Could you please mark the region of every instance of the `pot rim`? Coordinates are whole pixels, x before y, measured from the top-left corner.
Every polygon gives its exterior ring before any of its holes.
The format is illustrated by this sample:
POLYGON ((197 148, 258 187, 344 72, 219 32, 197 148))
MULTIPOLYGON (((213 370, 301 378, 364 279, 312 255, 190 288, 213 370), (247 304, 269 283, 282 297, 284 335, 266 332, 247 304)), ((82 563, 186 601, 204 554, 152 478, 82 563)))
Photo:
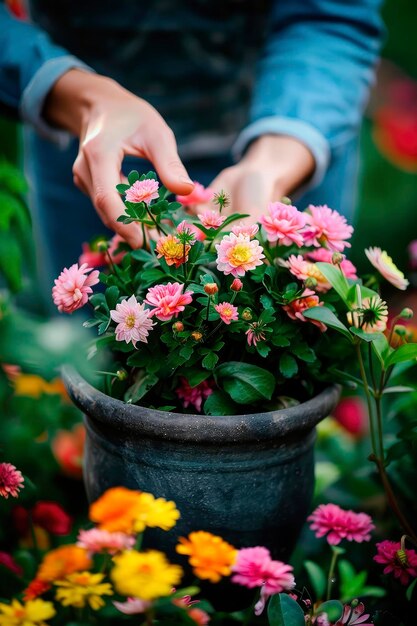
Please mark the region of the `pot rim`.
POLYGON ((135 439, 146 437, 156 439, 213 443, 260 441, 282 439, 289 436, 310 431, 334 409, 340 396, 341 385, 330 385, 314 397, 296 406, 263 413, 221 416, 210 416, 198 414, 185 414, 163 411, 126 403, 111 397, 96 389, 90 384, 71 365, 64 365, 62 369, 62 375, 65 386, 72 400, 83 412, 98 431, 109 428, 135 439))

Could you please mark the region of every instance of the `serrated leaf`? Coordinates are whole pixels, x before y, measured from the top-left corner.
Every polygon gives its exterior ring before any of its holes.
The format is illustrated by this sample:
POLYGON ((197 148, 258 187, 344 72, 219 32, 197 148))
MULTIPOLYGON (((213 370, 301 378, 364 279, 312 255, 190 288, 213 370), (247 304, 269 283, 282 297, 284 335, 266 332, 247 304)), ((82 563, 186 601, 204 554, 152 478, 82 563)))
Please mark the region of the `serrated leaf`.
POLYGON ((298 371, 298 365, 295 358, 290 354, 286 352, 280 357, 279 364, 279 369, 282 375, 286 378, 290 378, 295 375, 298 371))
POLYGON ((289 595, 283 593, 272 596, 269 602, 267 614, 268 616, 269 626, 305 626, 304 612, 295 600, 290 597, 289 595))

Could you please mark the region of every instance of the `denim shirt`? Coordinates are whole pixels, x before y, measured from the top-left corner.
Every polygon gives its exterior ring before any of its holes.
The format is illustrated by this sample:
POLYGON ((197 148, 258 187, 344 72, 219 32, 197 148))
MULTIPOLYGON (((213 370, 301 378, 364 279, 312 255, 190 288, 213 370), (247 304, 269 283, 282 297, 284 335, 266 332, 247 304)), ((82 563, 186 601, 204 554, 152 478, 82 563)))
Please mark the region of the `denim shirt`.
POLYGON ((56 141, 63 140, 64 133, 48 127, 41 115, 44 100, 53 83, 69 68, 78 67, 108 75, 155 106, 175 132, 182 157, 226 152, 232 148, 237 159, 253 139, 267 133, 291 135, 302 141, 313 153, 316 165, 312 187, 321 181, 329 165, 333 151, 356 135, 372 82, 381 39, 380 0, 227 0, 120 0, 116 3, 108 0, 30 0, 31 23, 18 22, 0 3, 0 101, 3 107, 16 112, 46 137, 56 141))

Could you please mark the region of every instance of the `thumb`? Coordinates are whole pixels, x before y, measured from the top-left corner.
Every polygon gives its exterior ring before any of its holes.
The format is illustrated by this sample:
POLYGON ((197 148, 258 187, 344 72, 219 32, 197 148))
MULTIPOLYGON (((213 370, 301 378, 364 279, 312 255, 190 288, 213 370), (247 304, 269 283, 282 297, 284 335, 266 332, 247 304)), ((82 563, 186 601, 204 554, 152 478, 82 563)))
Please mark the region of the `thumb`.
POLYGON ((192 191, 194 184, 189 175, 178 154, 175 137, 168 126, 164 133, 154 134, 148 144, 148 150, 150 159, 154 166, 163 184, 173 193, 180 195, 188 195, 192 191))

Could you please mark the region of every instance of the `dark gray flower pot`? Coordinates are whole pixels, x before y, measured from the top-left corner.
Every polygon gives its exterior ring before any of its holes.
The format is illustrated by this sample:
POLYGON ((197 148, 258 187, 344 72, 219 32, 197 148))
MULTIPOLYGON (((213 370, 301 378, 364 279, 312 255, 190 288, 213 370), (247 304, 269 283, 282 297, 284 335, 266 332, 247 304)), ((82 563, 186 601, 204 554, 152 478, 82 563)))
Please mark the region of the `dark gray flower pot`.
POLYGON ((66 367, 63 373, 64 382, 73 401, 84 413, 87 432, 84 473, 88 498, 92 502, 109 487, 121 485, 142 490, 175 502, 182 516, 172 532, 146 531, 148 543, 173 557, 178 536, 185 535, 194 530, 206 530, 219 535, 237 547, 262 545, 269 548, 274 557, 287 560, 294 547, 310 507, 314 484, 314 455, 315 425, 329 414, 337 403, 340 391, 339 386, 330 386, 312 399, 295 407, 263 413, 234 416, 209 416, 169 413, 127 404, 107 396, 91 386, 73 369, 66 367))

